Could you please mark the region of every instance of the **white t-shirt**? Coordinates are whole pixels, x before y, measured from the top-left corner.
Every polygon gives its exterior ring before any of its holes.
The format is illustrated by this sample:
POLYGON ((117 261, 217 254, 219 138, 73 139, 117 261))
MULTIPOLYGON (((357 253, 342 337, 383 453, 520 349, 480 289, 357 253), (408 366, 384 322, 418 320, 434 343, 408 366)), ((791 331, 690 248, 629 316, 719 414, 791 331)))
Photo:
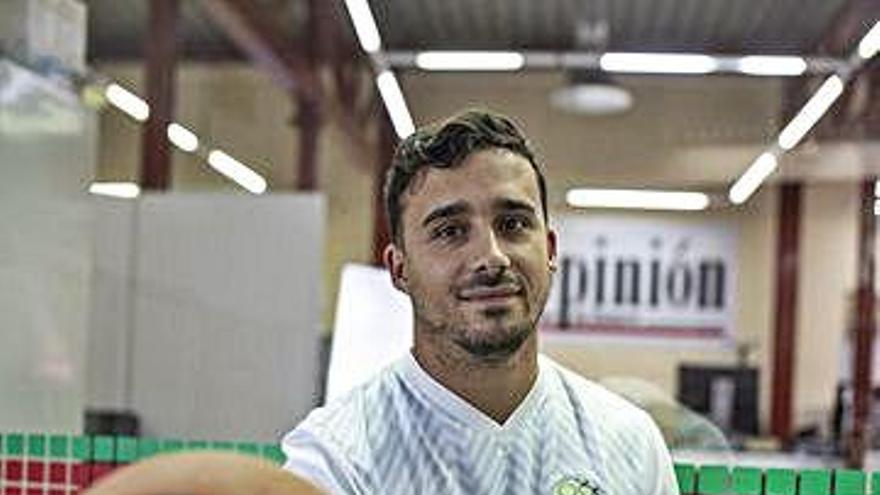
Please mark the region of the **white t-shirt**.
POLYGON ((408 353, 371 381, 312 413, 281 441, 287 460, 284 468, 306 478, 332 494, 449 494, 658 495, 678 495, 672 463, 659 431, 646 413, 610 392, 542 356, 535 386, 502 426, 433 380, 408 353))

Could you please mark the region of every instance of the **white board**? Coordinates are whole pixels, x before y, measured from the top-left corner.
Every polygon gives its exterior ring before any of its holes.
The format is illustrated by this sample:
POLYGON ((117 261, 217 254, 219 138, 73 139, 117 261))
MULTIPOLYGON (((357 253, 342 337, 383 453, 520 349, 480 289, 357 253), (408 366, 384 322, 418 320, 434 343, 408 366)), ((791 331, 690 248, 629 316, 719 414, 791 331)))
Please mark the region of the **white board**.
POLYGON ((412 345, 412 310, 409 298, 392 286, 387 270, 364 265, 349 264, 343 268, 337 303, 332 344, 326 384, 325 397, 327 402, 363 383, 384 367, 408 351, 412 345))
MULTIPOLYGON (((321 195, 269 195, 177 194, 144 195, 133 208, 130 222, 119 221, 120 214, 105 213, 120 238, 132 234, 130 255, 118 255, 96 280, 96 298, 108 303, 117 300, 116 307, 95 308, 109 328, 94 329, 101 335, 93 347, 92 365, 112 375, 128 373, 128 378, 93 376, 92 405, 131 408, 141 417, 143 435, 200 439, 238 439, 272 441, 302 418, 316 403, 320 346, 324 204, 321 195), (117 277, 127 269, 132 273, 128 282, 117 277), (127 297, 105 292, 129 290, 127 297), (130 359, 117 358, 127 348, 130 359), (102 343, 110 352, 99 352, 102 343), (127 335, 118 335, 127 326, 127 335)), ((99 244, 122 247, 128 245, 105 233, 99 244)))

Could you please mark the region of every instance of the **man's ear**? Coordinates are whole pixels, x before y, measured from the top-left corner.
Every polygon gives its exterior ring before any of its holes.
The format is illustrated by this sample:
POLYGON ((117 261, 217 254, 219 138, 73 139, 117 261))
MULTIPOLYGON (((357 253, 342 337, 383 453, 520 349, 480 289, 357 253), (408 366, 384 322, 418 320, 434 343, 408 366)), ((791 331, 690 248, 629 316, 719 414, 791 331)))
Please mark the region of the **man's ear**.
POLYGON ((547 233, 547 243, 548 261, 548 265, 551 271, 555 271, 557 267, 557 235, 555 230, 549 229, 547 233))
POLYGON ((390 243, 386 247, 383 253, 383 261, 390 274, 392 283, 394 287, 403 292, 408 294, 407 285, 407 280, 404 272, 405 262, 405 252, 394 243, 390 243))

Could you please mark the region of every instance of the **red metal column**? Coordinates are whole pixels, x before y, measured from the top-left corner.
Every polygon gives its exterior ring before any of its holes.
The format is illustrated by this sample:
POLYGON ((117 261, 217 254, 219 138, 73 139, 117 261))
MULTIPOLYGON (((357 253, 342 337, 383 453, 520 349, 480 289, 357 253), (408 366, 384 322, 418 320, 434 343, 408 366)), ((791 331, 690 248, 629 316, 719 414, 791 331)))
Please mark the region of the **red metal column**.
MULTIPOLYGON (((294 95, 297 103, 299 134, 299 159, 297 171, 297 190, 312 191, 317 189, 318 145, 323 118, 323 92, 319 83, 311 93, 300 91, 294 95)), ((309 0, 307 4, 308 12, 308 20, 305 31, 306 40, 302 43, 306 48, 306 69, 315 79, 321 64, 325 62, 329 48, 328 44, 329 22, 328 2, 321 0, 309 0)))
POLYGON ((773 356, 771 433, 787 445, 792 438, 792 412, 796 333, 797 289, 798 275, 801 186, 798 182, 780 186, 779 219, 776 264, 776 317, 773 356))
POLYGON ((377 149, 377 160, 375 164, 374 191, 373 261, 375 265, 382 266, 382 255, 386 246, 390 241, 390 233, 383 198, 383 192, 386 172, 391 165, 396 145, 396 136, 386 112, 383 110, 377 113, 378 138, 377 149))
POLYGON ((317 166, 318 144, 322 123, 321 106, 320 102, 308 97, 300 95, 296 98, 298 110, 297 122, 299 130, 299 141, 297 173, 297 190, 306 191, 312 191, 317 190, 317 166))
POLYGON ((854 381, 853 426, 847 452, 847 466, 862 469, 870 426, 868 419, 870 413, 872 380, 871 368, 875 327, 874 289, 875 265, 874 252, 876 237, 876 218, 874 214, 875 188, 876 178, 871 177, 863 180, 860 189, 858 272, 857 303, 857 320, 854 356, 854 381))
POLYGON ((170 186, 170 171, 171 151, 166 135, 166 130, 173 117, 174 105, 177 40, 177 26, 179 15, 179 0, 152 0, 148 3, 150 10, 149 27, 145 47, 146 96, 150 109, 150 116, 143 127, 141 145, 141 171, 140 178, 142 188, 149 190, 164 190, 170 186))

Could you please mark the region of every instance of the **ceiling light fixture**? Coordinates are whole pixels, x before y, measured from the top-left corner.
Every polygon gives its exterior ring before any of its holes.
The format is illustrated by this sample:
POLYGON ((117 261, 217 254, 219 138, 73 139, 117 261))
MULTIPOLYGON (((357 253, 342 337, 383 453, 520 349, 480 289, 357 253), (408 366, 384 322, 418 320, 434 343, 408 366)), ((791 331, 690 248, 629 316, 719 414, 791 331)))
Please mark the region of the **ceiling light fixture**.
POLYGON ((758 157, 734 184, 729 191, 729 199, 735 204, 740 204, 746 201, 758 188, 767 177, 777 169, 778 163, 777 157, 772 152, 765 152, 758 157))
POLYGON ((415 61, 417 67, 424 70, 435 71, 515 71, 521 69, 525 63, 525 59, 522 53, 509 51, 425 51, 417 54, 415 61))
POLYGON ((803 57, 793 56, 745 56, 740 58, 736 62, 737 70, 744 74, 760 76, 798 76, 804 74, 807 68, 807 63, 803 57))
POLYGON ((394 128, 399 138, 403 139, 413 133, 415 128, 405 100, 397 80, 393 72, 389 70, 384 70, 376 77, 376 81, 378 88, 386 109, 391 119, 394 128))
POLYGON ((877 21, 860 42, 858 46, 858 54, 861 59, 867 60, 873 57, 880 49, 880 21, 877 21))
POLYGON ((606 74, 594 70, 592 71, 573 71, 568 73, 569 81, 567 85, 552 92, 550 98, 551 104, 560 110, 579 114, 598 115, 608 115, 624 112, 632 107, 633 99, 629 91, 617 84, 606 74))
POLYGON ((106 87, 104 92, 107 99, 112 105, 138 121, 143 122, 149 118, 150 110, 149 106, 143 99, 119 85, 115 83, 111 83, 106 87))
POLYGON ((627 73, 655 73, 678 74, 705 74, 715 72, 718 68, 718 61, 711 56, 699 54, 644 53, 609 52, 601 56, 599 62, 601 68, 605 71, 627 73))
POLYGON ((366 0, 345 0, 346 7, 355 29, 360 45, 365 52, 371 54, 377 53, 381 47, 381 38, 373 15, 369 5, 366 0))
POLYGON ((168 139, 177 147, 183 151, 192 153, 198 149, 199 143, 199 139, 193 132, 181 125, 175 122, 168 125, 166 132, 168 139))
POLYGON ((267 185, 265 179, 250 168, 224 152, 220 150, 212 150, 208 156, 208 162, 210 166, 218 172, 235 182, 253 194, 261 194, 266 191, 267 185))
POLYGON ((132 199, 138 197, 140 193, 140 189, 138 185, 132 182, 94 182, 89 185, 88 192, 94 195, 104 196, 128 199, 132 199))
POLYGON ((778 140, 778 144, 782 149, 787 150, 794 148, 822 117, 842 93, 844 88, 843 80, 837 75, 832 75, 826 79, 822 85, 780 134, 778 140))
POLYGON ((568 191, 566 195, 566 202, 571 206, 585 208, 616 208, 654 210, 672 210, 697 211, 706 209, 710 202, 707 194, 696 192, 612 189, 575 188, 568 191))

